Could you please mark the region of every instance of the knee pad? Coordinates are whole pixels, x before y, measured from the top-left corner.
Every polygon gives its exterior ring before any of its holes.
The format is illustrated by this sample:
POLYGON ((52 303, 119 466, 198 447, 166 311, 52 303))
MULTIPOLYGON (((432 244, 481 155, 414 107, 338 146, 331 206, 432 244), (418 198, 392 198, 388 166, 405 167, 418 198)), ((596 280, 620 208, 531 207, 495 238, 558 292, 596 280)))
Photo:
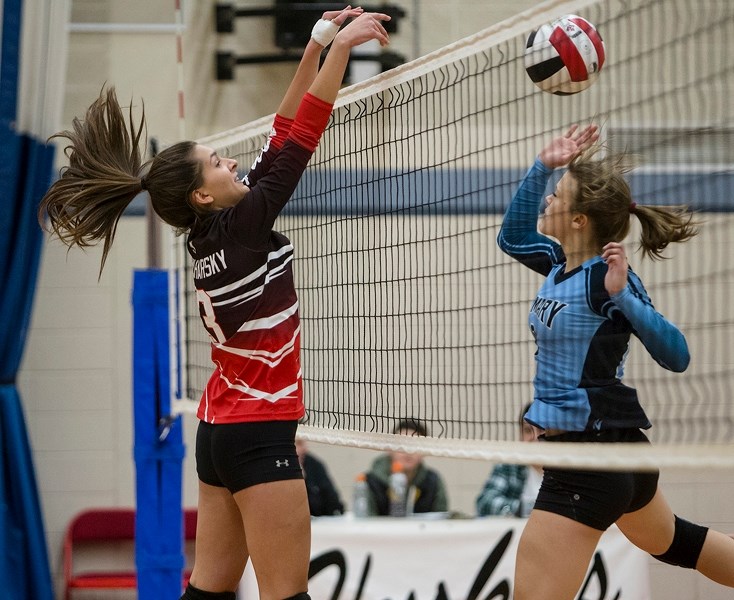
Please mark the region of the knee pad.
POLYGON ((209 592, 196 588, 189 583, 180 600, 236 600, 236 592, 209 592))
POLYGON ((674 537, 669 549, 663 554, 659 555, 651 555, 656 559, 662 562, 691 569, 695 569, 699 557, 707 534, 708 528, 692 523, 680 518, 676 514, 674 537))
POLYGON ((311 600, 311 599, 308 593, 304 592, 300 593, 285 599, 283 600, 311 600))

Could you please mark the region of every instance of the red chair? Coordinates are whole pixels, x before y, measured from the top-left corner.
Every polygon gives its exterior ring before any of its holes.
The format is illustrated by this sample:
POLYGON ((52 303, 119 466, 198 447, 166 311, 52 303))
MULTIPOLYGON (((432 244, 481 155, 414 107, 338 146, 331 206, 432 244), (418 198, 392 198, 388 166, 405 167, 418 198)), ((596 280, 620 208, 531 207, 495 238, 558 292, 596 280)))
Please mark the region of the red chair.
MULTIPOLYGON (((135 537, 135 510, 126 508, 87 509, 76 516, 68 526, 65 536, 63 550, 63 566, 65 585, 65 599, 70 600, 73 589, 135 589, 137 584, 134 566, 126 570, 86 570, 75 574, 73 564, 74 551, 81 546, 108 542, 119 545, 123 542, 133 542, 135 537)), ((185 541, 195 540, 197 516, 197 509, 185 509, 184 514, 184 523, 185 541)), ((186 586, 192 572, 188 568, 183 575, 183 585, 186 586)))

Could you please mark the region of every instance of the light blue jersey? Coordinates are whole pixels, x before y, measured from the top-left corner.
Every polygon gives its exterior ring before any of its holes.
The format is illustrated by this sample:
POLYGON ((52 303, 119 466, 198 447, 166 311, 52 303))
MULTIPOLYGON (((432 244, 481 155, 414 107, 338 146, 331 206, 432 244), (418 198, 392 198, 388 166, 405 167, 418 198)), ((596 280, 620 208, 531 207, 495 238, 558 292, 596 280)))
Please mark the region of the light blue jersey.
POLYGON ((689 361, 687 344, 681 332, 655 310, 638 276, 630 268, 627 286, 617 295, 610 297, 603 284, 607 266, 600 256, 595 256, 569 272, 565 272, 566 260, 560 245, 537 231, 538 212, 551 171, 537 159, 520 185, 506 213, 498 238, 499 247, 510 256, 547 277, 530 308, 529 325, 537 344, 533 403, 525 418, 541 428, 579 431, 624 428, 650 428, 650 423, 639 402, 636 390, 623 384, 622 380, 631 333, 639 338, 653 358, 664 368, 678 372, 685 370, 689 361))

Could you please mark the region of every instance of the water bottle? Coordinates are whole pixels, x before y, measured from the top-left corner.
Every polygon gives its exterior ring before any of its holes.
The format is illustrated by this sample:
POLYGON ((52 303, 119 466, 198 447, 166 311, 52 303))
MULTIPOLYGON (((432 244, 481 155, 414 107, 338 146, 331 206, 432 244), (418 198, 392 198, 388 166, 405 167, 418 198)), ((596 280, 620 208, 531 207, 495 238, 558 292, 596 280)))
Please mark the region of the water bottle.
POLYGON ((397 461, 393 461, 392 466, 392 471, 389 480, 389 488, 388 492, 389 500, 389 515, 393 517, 406 517, 406 506, 408 486, 407 483, 407 477, 403 470, 402 464, 397 461))
POLYGON ((368 495, 369 495, 369 491, 365 473, 360 473, 356 478, 353 491, 352 511, 355 518, 364 518, 369 516, 368 506, 369 502, 368 495))

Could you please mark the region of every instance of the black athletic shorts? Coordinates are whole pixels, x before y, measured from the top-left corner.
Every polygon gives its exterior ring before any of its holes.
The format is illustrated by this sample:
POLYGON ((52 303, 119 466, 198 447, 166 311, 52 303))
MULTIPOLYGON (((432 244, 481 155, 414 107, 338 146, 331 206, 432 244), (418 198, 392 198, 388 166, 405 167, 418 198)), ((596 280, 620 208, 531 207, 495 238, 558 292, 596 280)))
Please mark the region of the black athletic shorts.
POLYGON ((198 477, 203 482, 212 486, 225 487, 232 493, 261 483, 303 478, 295 447, 295 437, 298 421, 276 421, 221 424, 210 424, 200 420, 196 438, 196 460, 198 477))
MULTIPOLYGON (((651 501, 656 492, 659 475, 658 471, 636 472, 581 470, 546 467, 543 472, 543 479, 534 508, 561 515, 599 530, 604 531, 624 514, 641 509, 651 501)), ((603 443, 626 442, 650 443, 644 433, 638 429, 623 429, 595 432, 569 432, 540 439, 549 442, 596 442, 603 443)))

